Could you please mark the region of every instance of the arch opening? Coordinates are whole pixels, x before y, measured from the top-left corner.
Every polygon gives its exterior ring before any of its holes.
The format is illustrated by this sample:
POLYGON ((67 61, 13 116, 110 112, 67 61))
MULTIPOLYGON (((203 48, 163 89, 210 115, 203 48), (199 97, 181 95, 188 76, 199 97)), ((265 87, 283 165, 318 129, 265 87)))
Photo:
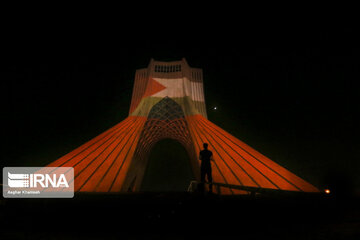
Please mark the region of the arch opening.
POLYGON ((166 138, 157 142, 151 150, 149 156, 143 179, 139 191, 156 192, 182 192, 186 191, 189 185, 190 181, 194 180, 195 178, 191 164, 190 156, 184 146, 177 140, 166 138))

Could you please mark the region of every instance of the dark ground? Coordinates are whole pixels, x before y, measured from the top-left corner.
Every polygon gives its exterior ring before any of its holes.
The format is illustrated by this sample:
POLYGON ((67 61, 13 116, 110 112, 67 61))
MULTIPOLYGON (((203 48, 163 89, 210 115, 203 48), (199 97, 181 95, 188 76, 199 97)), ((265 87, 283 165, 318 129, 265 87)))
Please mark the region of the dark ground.
POLYGON ((345 199, 332 196, 257 196, 254 200, 247 196, 229 196, 203 195, 183 193, 156 193, 140 194, 108 195, 80 194, 73 199, 11 199, 1 200, 1 239, 159 239, 355 239, 360 237, 360 208, 358 204, 358 199, 345 199))

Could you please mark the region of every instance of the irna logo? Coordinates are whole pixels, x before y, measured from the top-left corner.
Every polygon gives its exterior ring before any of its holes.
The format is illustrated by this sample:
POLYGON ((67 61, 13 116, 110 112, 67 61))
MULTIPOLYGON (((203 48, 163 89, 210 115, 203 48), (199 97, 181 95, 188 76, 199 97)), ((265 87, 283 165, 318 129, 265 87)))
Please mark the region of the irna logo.
POLYGON ((9 172, 8 173, 8 186, 12 188, 36 188, 38 187, 47 188, 50 186, 54 188, 65 187, 69 187, 69 185, 64 174, 60 174, 58 177, 57 174, 13 174, 9 172))
POLYGON ((3 197, 8 198, 72 198, 74 195, 74 169, 71 167, 3 167, 3 197))

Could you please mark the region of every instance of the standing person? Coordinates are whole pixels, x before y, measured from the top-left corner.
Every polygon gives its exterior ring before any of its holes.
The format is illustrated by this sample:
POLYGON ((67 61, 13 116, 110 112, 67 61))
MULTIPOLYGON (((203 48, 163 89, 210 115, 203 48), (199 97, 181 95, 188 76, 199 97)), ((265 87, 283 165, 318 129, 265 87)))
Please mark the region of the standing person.
POLYGON ((200 151, 199 159, 201 160, 201 183, 203 188, 205 181, 205 176, 207 176, 207 179, 209 183, 209 191, 212 192, 212 176, 211 161, 214 161, 212 152, 208 150, 208 144, 206 143, 203 144, 204 150, 203 150, 200 151))

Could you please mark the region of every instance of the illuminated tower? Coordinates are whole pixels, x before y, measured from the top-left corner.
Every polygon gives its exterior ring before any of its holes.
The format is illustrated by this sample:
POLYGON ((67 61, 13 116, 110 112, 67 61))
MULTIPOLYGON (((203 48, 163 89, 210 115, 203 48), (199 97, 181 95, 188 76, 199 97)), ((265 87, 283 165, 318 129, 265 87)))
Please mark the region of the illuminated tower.
MULTIPOLYGON (((213 153, 215 161, 213 165, 213 181, 219 183, 258 188, 294 191, 317 192, 317 188, 300 178, 263 155, 208 120, 207 117, 203 85, 202 69, 189 67, 185 59, 180 61, 166 62, 156 61, 152 59, 148 67, 136 71, 133 93, 128 117, 120 123, 49 165, 50 167, 59 166, 74 167, 75 175, 75 191, 106 192, 139 191, 148 162, 149 155, 154 145, 161 139, 171 138, 181 143, 187 151, 195 178, 199 180, 200 172, 198 154, 204 142, 209 143, 209 148, 213 153)), ((243 193, 241 190, 221 188, 221 194, 243 193)))

